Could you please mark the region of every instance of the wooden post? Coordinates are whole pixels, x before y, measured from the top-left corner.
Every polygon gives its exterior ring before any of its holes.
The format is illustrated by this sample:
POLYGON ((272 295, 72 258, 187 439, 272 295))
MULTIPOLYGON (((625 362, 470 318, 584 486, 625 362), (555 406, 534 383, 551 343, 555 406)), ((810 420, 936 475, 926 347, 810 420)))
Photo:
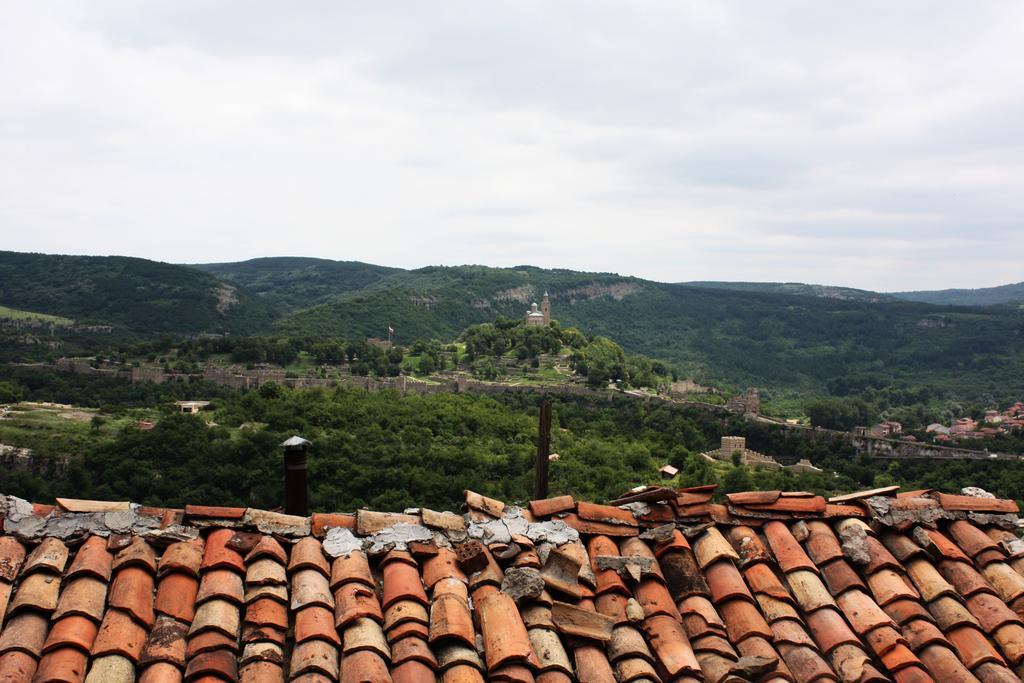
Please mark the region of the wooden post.
POLYGON ((535 468, 535 480, 534 493, 536 499, 545 499, 548 495, 548 477, 550 442, 551 414, 551 403, 547 400, 543 400, 540 407, 539 426, 537 445, 537 456, 535 468))

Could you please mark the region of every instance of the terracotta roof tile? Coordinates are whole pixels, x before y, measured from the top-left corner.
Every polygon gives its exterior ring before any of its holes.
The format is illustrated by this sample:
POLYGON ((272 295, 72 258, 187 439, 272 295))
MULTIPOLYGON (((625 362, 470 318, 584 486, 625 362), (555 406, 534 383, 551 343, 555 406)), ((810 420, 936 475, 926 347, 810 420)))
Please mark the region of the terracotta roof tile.
POLYGON ((798 646, 787 644, 780 644, 779 651, 789 669, 794 672, 799 672, 800 680, 817 681, 836 680, 835 675, 828 663, 818 653, 814 648, 805 646, 798 646))
POLYGON ((786 575, 786 580, 793 595, 804 612, 810 612, 825 607, 836 607, 836 602, 818 575, 808 570, 799 570, 786 575))
POLYGON ((822 576, 830 592, 836 597, 847 590, 854 589, 866 591, 867 587, 860 577, 850 564, 844 560, 835 560, 821 567, 822 576))
POLYGON ((110 607, 121 609, 148 628, 154 622, 154 579, 147 569, 137 566, 127 566, 117 571, 111 584, 108 601, 110 607))
POLYGON ((390 673, 392 678, 393 683, 435 683, 437 679, 434 672, 434 668, 417 660, 410 660, 392 668, 390 673))
POLYGON ((930 612, 923 606, 919 600, 896 600, 886 605, 884 611, 899 625, 905 625, 916 619, 921 619, 929 621, 934 620, 930 612))
POLYGON ((860 642, 838 610, 833 608, 825 608, 806 614, 806 620, 809 631, 823 653, 829 654, 840 645, 847 644, 859 645, 860 642))
POLYGON ((298 610, 313 605, 318 605, 333 610, 335 606, 335 602, 330 590, 328 576, 315 569, 301 569, 293 574, 291 578, 291 610, 298 610))
POLYGON ((238 637, 240 626, 240 615, 238 606, 227 601, 219 599, 214 599, 201 604, 197 609, 189 631, 190 637, 207 630, 214 630, 232 638, 238 637))
POLYGON ((8 616, 22 609, 32 609, 51 613, 57 606, 61 583, 61 576, 43 572, 37 571, 22 578, 15 593, 8 606, 8 616))
POLYGON ((876 537, 868 535, 865 539, 867 549, 870 559, 869 563, 864 568, 864 573, 870 574, 885 568, 896 570, 900 570, 902 565, 876 537))
POLYGON ((91 650, 93 643, 98 632, 98 623, 92 619, 82 616, 72 615, 55 620, 50 629, 43 647, 44 653, 59 648, 72 647, 77 648, 87 653, 91 650))
POLYGON ((461 596, 449 594, 435 599, 431 607, 430 614, 429 641, 434 643, 443 639, 454 639, 464 643, 469 647, 475 646, 475 638, 473 620, 467 602, 461 596))
POLYGON ((185 673, 186 679, 195 680, 201 676, 206 675, 214 676, 221 680, 237 680, 237 659, 233 652, 225 650, 211 650, 197 655, 189 660, 185 673))
POLYGON ((37 657, 41 654, 47 635, 49 624, 47 616, 34 611, 26 611, 9 618, 0 634, 0 654, 14 650, 20 650, 37 657))
POLYGON ((742 599, 732 599, 716 606, 725 623, 731 642, 738 643, 752 635, 759 635, 768 638, 772 638, 774 633, 754 604, 742 599))
POLYGON ((203 555, 203 546, 201 542, 181 541, 170 545, 163 553, 158 561, 157 575, 161 577, 171 572, 181 572, 198 578, 199 571, 203 555))
MULTIPOLYGON (((284 586, 288 584, 285 566, 276 560, 268 558, 261 558, 247 563, 244 585, 251 590, 255 587, 264 586, 284 586)), ((233 579, 227 579, 226 574, 238 578, 239 585, 243 581, 233 570, 210 570, 206 575, 219 573, 225 581, 229 581, 233 583, 233 579)), ((201 589, 201 596, 206 593, 201 589)))
POLYGON ((717 561, 726 558, 737 561, 741 559, 739 555, 716 527, 709 527, 693 544, 693 549, 699 565, 702 570, 717 561))
POLYGON ((341 643, 334 622, 334 616, 331 610, 317 606, 313 606, 297 611, 294 617, 294 636, 295 642, 300 643, 312 639, 322 639, 339 647, 341 643))
POLYGON ((373 589, 361 582, 349 581, 336 590, 334 595, 336 604, 335 615, 335 625, 339 628, 359 618, 369 617, 379 621, 383 621, 383 613, 378 599, 373 589))
POLYGON ((658 659, 660 666, 673 678, 686 674, 700 675, 700 668, 686 635, 680 623, 676 620, 667 616, 656 616, 644 620, 642 627, 658 659))
MULTIPOLYGON (((902 575, 890 569, 881 569, 868 576, 867 581, 871 592, 879 606, 884 606, 896 600, 903 599, 919 599, 919 594, 902 575)), ((922 578, 923 587, 930 595, 932 590, 941 590, 941 586, 934 583, 933 577, 929 576, 922 578)), ((935 573, 934 579, 946 583, 935 573)), ((927 565, 930 569, 932 565, 927 565)))
POLYGON ((743 598, 752 602, 753 598, 741 574, 731 560, 724 559, 715 562, 704 568, 705 576, 712 598, 716 604, 732 598, 743 598))
POLYGON ((1008 624, 1024 625, 1020 616, 1011 609, 996 596, 988 593, 978 593, 966 599, 966 607, 977 620, 983 630, 990 634, 994 633, 1002 627, 1008 624))
POLYGON ((1006 663, 979 628, 964 625, 948 630, 946 636, 954 646, 967 667, 973 669, 983 662, 993 662, 1001 664, 1006 663))
POLYGON ((963 626, 981 627, 977 620, 960 601, 948 596, 943 596, 932 602, 929 606, 929 610, 942 630, 947 634, 953 629, 963 626))
POLYGON ((981 569, 982 576, 992 585, 1003 601, 1009 603, 1024 595, 1024 577, 1006 563, 997 562, 988 564, 981 569))
POLYGON ((16 539, 10 536, 0 536, 0 581, 11 583, 18 576, 21 566, 25 559, 26 553, 24 546, 16 539))
POLYGON ((311 531, 314 536, 322 539, 330 528, 344 528, 352 530, 356 530, 356 516, 352 513, 313 513, 311 517, 311 531))
POLYGON ((666 553, 658 560, 666 582, 674 599, 678 601, 690 595, 701 595, 710 596, 710 590, 703 575, 700 570, 693 552, 687 551, 674 551, 666 553))
POLYGON ((71 580, 61 593, 53 618, 57 619, 67 615, 78 615, 88 617, 98 622, 102 619, 107 595, 107 583, 90 575, 80 575, 75 579, 71 580))
POLYGON ((537 517, 546 517, 557 513, 569 511, 575 509, 576 503, 572 496, 565 495, 557 497, 540 500, 533 500, 529 502, 530 511, 537 517))
POLYGON ((917 654, 935 680, 954 683, 972 683, 978 680, 963 664, 950 648, 939 645, 930 645, 922 648, 917 654))
POLYGON ((262 627, 270 626, 279 629, 286 629, 288 625, 288 610, 286 605, 273 598, 259 598, 247 604, 244 614, 244 623, 262 627))
POLYGON ((245 568, 242 555, 237 551, 229 547, 228 543, 234 535, 233 529, 215 529, 206 538, 200 570, 217 569, 230 569, 244 574, 245 568))
POLYGON ((401 600, 392 605, 384 611, 384 617, 383 621, 384 629, 389 632, 394 628, 409 621, 413 621, 425 625, 429 625, 429 617, 425 607, 419 602, 408 600, 401 600))
POLYGON ((996 596, 995 591, 975 568, 965 563, 945 560, 937 563, 936 567, 941 575, 953 586, 958 594, 966 598, 979 593, 989 593, 996 596))
MULTIPOLYGON (((1006 560, 1006 554, 1000 549, 990 549, 981 551, 974 559, 975 564, 982 567, 994 562, 1002 562, 1006 560)), ((1020 561, 1018 558, 1013 565, 1019 572, 1021 568, 1020 561)))
POLYGON ((157 558, 152 546, 140 537, 134 536, 128 546, 118 551, 113 560, 112 565, 113 572, 128 567, 140 567, 151 574, 155 574, 157 570, 157 558))
POLYGON ((651 662, 642 658, 625 658, 613 664, 618 679, 624 683, 631 681, 646 680, 656 680, 657 674, 651 662))
POLYGON ((444 670, 442 677, 442 683, 484 683, 484 679, 479 670, 471 666, 459 664, 444 670))
POLYGON ((817 566, 804 551, 800 544, 783 522, 772 521, 764 524, 763 531, 776 560, 783 571, 787 573, 802 569, 817 571, 817 566))
MULTIPOLYGON (((372 680, 429 681, 531 680, 552 683, 660 678, 685 683, 750 679, 767 682, 919 680, 1016 680, 1024 665, 1024 543, 1005 530, 983 526, 992 519, 1009 528, 1007 517, 966 516, 971 510, 941 511, 932 497, 888 498, 913 520, 917 514, 940 515, 920 528, 857 502, 834 504, 830 513, 811 494, 775 492, 730 497, 731 511, 709 503, 711 490, 673 492, 662 487, 640 491, 659 514, 638 521, 629 510, 564 501, 523 514, 526 520, 561 515, 580 532, 580 541, 558 547, 520 534, 472 550, 480 565, 460 565, 458 553, 466 534, 464 517, 450 513, 363 513, 363 531, 396 523, 429 524, 436 540, 381 554, 320 545, 330 525, 364 537, 354 516, 274 517, 279 537, 260 531, 268 513, 195 517, 195 523, 171 516, 175 533, 200 534, 206 539, 166 544, 157 533, 84 536, 83 542, 40 539, 29 551, 13 536, 0 534, 0 606, 12 605, 0 632, 0 667, 21 667, 30 679, 37 665, 46 680, 64 680, 58 670, 67 669, 72 680, 174 680, 207 680, 284 681, 372 680), (547 575, 546 590, 515 602, 499 590, 505 569, 532 566, 547 575), (622 570, 598 567, 598 557, 633 557, 622 570), (662 529, 638 538, 641 529, 674 522, 686 514, 688 527, 662 529), (43 641, 26 628, 37 614, 43 641), (957 657, 973 647, 968 667, 957 657), (489 667, 474 650, 481 642, 489 667)), ((490 520, 510 509, 494 499, 469 495, 470 519, 490 520)), ((76 512, 61 511, 63 525, 74 525, 76 512)), ((160 521, 161 509, 138 513, 160 521)))
POLYGON ((770 561, 771 557, 766 546, 757 535, 754 530, 746 526, 737 526, 729 529, 727 535, 734 548, 740 556, 740 566, 746 566, 753 563, 770 561))
POLYGON ((180 668, 184 667, 186 660, 186 640, 187 626, 167 616, 160 616, 150 633, 143 648, 139 665, 146 666, 159 662, 165 662, 180 668))
POLYGON ((36 671, 37 665, 36 658, 25 652, 18 650, 12 650, 0 655, 0 680, 9 681, 13 683, 30 683, 36 671))
POLYGON ((113 556, 107 549, 106 539, 99 536, 90 536, 78 549, 72 562, 65 576, 66 580, 81 576, 91 576, 105 582, 109 580, 111 575, 113 556))
POLYGON ((351 581, 357 581, 372 587, 375 583, 365 554, 360 550, 355 550, 345 555, 339 556, 333 561, 332 566, 330 586, 334 588, 351 581))
POLYGON ((402 561, 392 561, 383 566, 383 586, 382 605, 385 610, 399 600, 413 600, 425 605, 429 604, 417 567, 402 561))
POLYGON ((933 557, 938 560, 944 559, 962 561, 967 563, 971 562, 970 558, 954 543, 944 535, 936 530, 919 527, 917 535, 918 540, 933 557))
POLYGON ((948 511, 962 511, 1004 514, 1018 514, 1019 509, 1016 503, 1011 500, 978 497, 940 493, 935 493, 935 497, 943 508, 948 511))
POLYGON ((926 556, 925 550, 912 540, 906 535, 889 531, 882 533, 880 539, 893 556, 900 562, 904 562, 915 557, 926 556))
POLYGON ((88 664, 88 656, 86 652, 73 647, 62 647, 49 652, 41 658, 34 680, 49 683, 71 683, 84 680, 88 664))
POLYGON ((856 633, 862 637, 870 631, 881 626, 895 626, 893 620, 864 592, 853 590, 836 597, 836 601, 856 633))
POLYGON ((156 612, 166 614, 187 623, 191 622, 195 613, 195 599, 197 594, 199 582, 196 578, 190 575, 178 572, 172 572, 159 579, 154 606, 156 612))
POLYGON ((61 574, 66 566, 69 554, 68 549, 63 542, 56 538, 48 537, 43 539, 32 551, 24 561, 20 572, 22 577, 34 572, 42 571, 61 574))
POLYGON ((633 626, 628 625, 624 626, 618 626, 611 630, 611 637, 607 645, 608 659, 613 665, 616 661, 630 657, 641 657, 653 664, 654 656, 642 634, 633 626))
POLYGON ((1001 653, 1007 661, 1019 671, 1021 665, 1024 660, 1024 628, 1017 624, 1007 624, 990 631, 991 637, 999 647, 1001 653))
POLYGON ((639 535, 639 529, 635 526, 623 524, 618 524, 587 520, 580 518, 576 513, 568 513, 559 519, 567 525, 581 534, 592 535, 602 535, 622 537, 639 535))
POLYGON ((666 615, 680 620, 680 614, 668 590, 663 583, 653 578, 642 579, 636 590, 636 598, 647 617, 659 615, 666 615))
POLYGON ((844 557, 839 541, 828 524, 820 521, 807 521, 808 536, 805 542, 807 553, 816 565, 821 566, 836 559, 840 559, 844 557))
POLYGON ((393 643, 408 637, 416 637, 422 640, 428 640, 429 636, 429 626, 419 622, 410 620, 393 627, 387 631, 386 638, 389 643, 393 643))
POLYGON ((298 570, 313 569, 318 571, 326 577, 330 576, 331 570, 323 551, 321 544, 316 538, 306 537, 301 539, 292 546, 287 570, 290 575, 298 570))
POLYGON ((129 659, 133 662, 137 662, 146 641, 147 629, 125 612, 117 609, 109 609, 106 614, 101 624, 92 649, 93 657, 115 654, 129 659))

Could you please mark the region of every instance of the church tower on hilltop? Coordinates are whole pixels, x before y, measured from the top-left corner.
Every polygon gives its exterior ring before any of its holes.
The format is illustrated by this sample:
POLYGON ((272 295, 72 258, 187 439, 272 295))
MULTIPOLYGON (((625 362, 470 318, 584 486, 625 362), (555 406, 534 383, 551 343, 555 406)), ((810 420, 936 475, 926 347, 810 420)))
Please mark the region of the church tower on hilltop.
POLYGON ((550 307, 550 300, 547 292, 545 291, 541 304, 538 308, 538 303, 533 303, 530 310, 526 314, 523 321, 529 326, 546 326, 551 322, 550 307))

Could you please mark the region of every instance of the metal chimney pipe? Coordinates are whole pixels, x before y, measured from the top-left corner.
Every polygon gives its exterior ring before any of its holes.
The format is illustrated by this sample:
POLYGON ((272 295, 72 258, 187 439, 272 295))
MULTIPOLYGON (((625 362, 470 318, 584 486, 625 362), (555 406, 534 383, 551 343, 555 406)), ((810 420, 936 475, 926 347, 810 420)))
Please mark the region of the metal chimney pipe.
POLYGON ((311 442, 299 436, 294 436, 284 441, 281 445, 284 449, 285 485, 285 513, 291 515, 306 516, 310 514, 309 504, 307 452, 311 442))

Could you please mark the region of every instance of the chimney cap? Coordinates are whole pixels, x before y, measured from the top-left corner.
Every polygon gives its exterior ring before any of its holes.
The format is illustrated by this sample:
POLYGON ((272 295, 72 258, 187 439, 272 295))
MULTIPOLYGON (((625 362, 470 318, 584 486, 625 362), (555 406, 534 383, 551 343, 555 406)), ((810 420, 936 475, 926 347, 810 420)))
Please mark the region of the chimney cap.
POLYGON ((303 448, 311 444, 311 442, 297 435, 295 435, 282 442, 280 445, 285 448, 303 448))

